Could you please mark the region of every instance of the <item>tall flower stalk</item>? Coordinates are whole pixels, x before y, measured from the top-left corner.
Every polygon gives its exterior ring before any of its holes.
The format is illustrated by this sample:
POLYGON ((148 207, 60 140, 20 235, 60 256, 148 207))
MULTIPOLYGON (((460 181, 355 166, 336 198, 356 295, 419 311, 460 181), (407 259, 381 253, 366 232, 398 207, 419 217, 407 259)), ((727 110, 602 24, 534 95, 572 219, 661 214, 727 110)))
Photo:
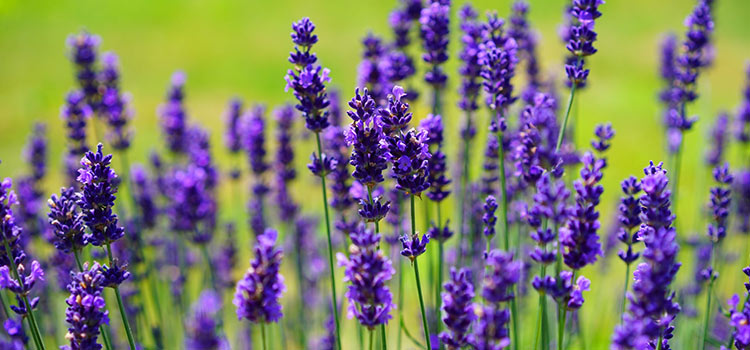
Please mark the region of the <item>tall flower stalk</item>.
POLYGON ((573 0, 568 12, 571 22, 570 26, 566 28, 567 31, 566 36, 568 40, 566 48, 571 54, 566 63, 565 69, 570 89, 570 94, 563 121, 558 136, 555 149, 555 152, 559 151, 562 144, 569 118, 575 94, 577 88, 585 86, 589 73, 589 69, 585 68, 585 58, 597 52, 593 45, 597 38, 597 34, 594 30, 595 20, 603 14, 597 8, 605 2, 602 0, 573 0))
POLYGON ((312 46, 318 41, 317 35, 313 34, 315 27, 311 20, 306 17, 292 24, 292 40, 295 45, 294 51, 290 53, 289 62, 293 64, 294 68, 289 70, 285 76, 286 84, 285 90, 292 89, 299 103, 294 107, 301 112, 305 120, 306 128, 314 133, 317 146, 317 156, 313 151, 312 158, 312 163, 308 166, 314 175, 320 176, 326 228, 330 275, 332 307, 336 326, 336 334, 337 348, 341 350, 341 342, 340 327, 333 258, 333 250, 331 238, 331 231, 326 184, 326 174, 330 172, 334 165, 331 160, 322 151, 320 132, 329 126, 327 107, 331 104, 328 99, 325 85, 330 79, 328 75, 329 70, 321 67, 317 62, 317 55, 311 51, 312 46))
POLYGON ((387 151, 385 156, 393 164, 392 173, 397 182, 396 187, 410 197, 411 231, 411 235, 405 235, 401 237, 402 247, 401 255, 410 259, 414 269, 419 298, 426 344, 428 349, 431 349, 430 336, 423 296, 417 258, 425 252, 429 237, 426 233, 421 239, 416 232, 415 198, 430 187, 429 178, 429 168, 428 163, 431 156, 427 143, 427 131, 411 129, 407 131, 400 131, 386 138, 382 142, 387 151))
POLYGON ((29 299, 29 294, 35 283, 44 280, 44 273, 38 261, 32 261, 28 269, 24 267, 26 256, 20 241, 21 228, 15 224, 15 217, 11 206, 18 204, 15 192, 11 190, 12 183, 10 178, 6 178, 0 184, 0 232, 5 254, 0 255, 0 289, 7 289, 15 295, 19 305, 11 305, 10 308, 17 314, 27 319, 37 349, 45 350, 45 344, 34 311, 39 301, 38 298, 29 299))
POLYGON ((104 286, 113 288, 123 323, 131 350, 136 350, 135 340, 118 286, 129 277, 130 273, 113 257, 111 244, 124 236, 124 229, 118 223, 118 217, 112 210, 116 197, 117 189, 116 180, 118 176, 110 166, 112 155, 104 155, 101 142, 97 147, 96 153, 89 151, 80 162, 82 166, 79 170, 78 180, 82 185, 82 194, 79 203, 83 213, 83 220, 90 231, 88 242, 95 246, 105 247, 109 264, 103 266, 105 278, 104 286))
POLYGON ((701 273, 708 278, 708 286, 706 298, 706 304, 702 343, 702 349, 706 349, 709 322, 711 314, 711 302, 713 289, 717 276, 716 256, 720 254, 720 245, 726 235, 728 227, 727 223, 731 202, 731 185, 734 180, 727 163, 722 166, 717 166, 713 171, 713 177, 716 182, 716 186, 710 189, 710 200, 709 205, 712 221, 708 226, 708 233, 711 243, 711 262, 706 272, 701 273))
POLYGON ((638 243, 637 236, 637 229, 641 223, 640 216, 640 207, 636 196, 641 192, 641 183, 636 177, 632 176, 622 181, 621 186, 624 196, 620 199, 618 220, 620 225, 617 232, 617 237, 622 243, 626 244, 627 248, 619 251, 618 256, 626 265, 625 280, 623 290, 623 298, 621 312, 621 321, 626 311, 626 307, 628 286, 630 279, 630 268, 632 263, 637 260, 640 254, 633 251, 633 245, 638 243))

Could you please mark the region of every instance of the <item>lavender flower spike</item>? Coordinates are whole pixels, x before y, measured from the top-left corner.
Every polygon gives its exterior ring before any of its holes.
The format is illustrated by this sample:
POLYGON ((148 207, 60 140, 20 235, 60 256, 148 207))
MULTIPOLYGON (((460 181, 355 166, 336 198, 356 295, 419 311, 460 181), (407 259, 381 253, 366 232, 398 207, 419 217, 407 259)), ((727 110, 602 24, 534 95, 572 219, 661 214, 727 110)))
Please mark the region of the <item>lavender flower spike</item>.
POLYGON ((427 143, 427 134, 424 130, 418 131, 412 129, 405 132, 401 132, 397 135, 382 140, 381 143, 387 150, 385 156, 393 165, 393 176, 397 181, 397 188, 407 194, 412 194, 416 196, 420 196, 422 191, 426 190, 430 187, 429 178, 429 171, 428 162, 431 156, 427 143))
POLYGON ((359 232, 353 232, 351 236, 352 244, 349 249, 350 253, 348 258, 342 253, 337 253, 338 264, 345 268, 344 282, 351 282, 345 295, 349 301, 349 318, 356 317, 361 324, 371 330, 382 324, 386 324, 391 317, 390 311, 396 307, 387 283, 395 273, 390 261, 377 246, 381 236, 360 228, 359 232))
POLYGON ((448 330, 440 334, 440 341, 444 344, 448 350, 458 350, 463 348, 468 345, 468 334, 470 326, 476 317, 473 311, 474 288, 470 270, 466 268, 458 270, 451 268, 450 275, 450 280, 444 284, 445 292, 442 293, 442 309, 444 313, 442 320, 448 330))
POLYGON ((89 151, 81 161, 81 167, 79 171, 78 181, 83 185, 82 194, 79 203, 83 213, 83 219, 91 233, 88 242, 96 246, 105 246, 124 236, 124 229, 118 225, 117 215, 113 213, 113 208, 117 189, 117 175, 110 167, 112 155, 103 155, 103 147, 101 143, 97 147, 96 153, 89 151))
POLYGON ((203 350, 207 349, 224 350, 229 350, 230 348, 228 341, 218 329, 216 317, 221 310, 221 298, 214 292, 209 290, 201 293, 198 299, 192 307, 192 315, 187 321, 185 340, 185 349, 190 350, 203 350))
POLYGON ((177 71, 171 76, 171 84, 168 90, 166 102, 160 106, 158 112, 161 118, 161 124, 168 148, 172 152, 179 154, 185 153, 187 148, 186 142, 187 130, 187 113, 184 107, 183 102, 185 96, 184 89, 186 78, 185 72, 177 71))
POLYGON ((243 278, 237 284, 233 302, 237 308, 236 312, 239 320, 246 319, 253 323, 263 323, 278 322, 283 315, 279 298, 285 290, 284 280, 279 270, 283 254, 280 250, 274 247, 277 237, 277 231, 268 228, 264 233, 258 236, 255 248, 255 256, 243 278))
POLYGON ((712 242, 717 243, 721 242, 726 235, 727 231, 727 223, 731 202, 731 188, 734 178, 730 172, 728 163, 714 168, 713 173, 714 180, 716 181, 716 186, 710 189, 711 197, 709 205, 712 214, 713 222, 708 225, 708 235, 712 242))
POLYGON ((735 126, 735 136, 737 140, 744 144, 750 143, 750 63, 748 63, 746 69, 746 74, 745 87, 743 91, 742 101, 736 113, 735 126))
POLYGON ((430 68, 425 75, 425 82, 433 86, 434 90, 439 90, 443 88, 447 80, 447 76, 442 70, 441 65, 448 60, 448 53, 447 49, 449 38, 448 36, 449 32, 450 10, 449 1, 435 1, 422 9, 419 21, 421 25, 420 35, 425 53, 422 57, 425 63, 429 64, 430 68))
POLYGON ((54 236, 53 243, 57 249, 66 253, 70 253, 74 250, 81 250, 87 243, 87 236, 79 203, 81 194, 76 191, 73 187, 61 189, 60 195, 53 194, 48 201, 50 212, 48 213, 49 223, 53 230, 54 236))
POLYGON ((597 34, 594 30, 595 20, 602 15, 597 8, 605 2, 602 0, 573 0, 569 12, 572 23, 567 32, 568 41, 566 48, 572 55, 565 67, 566 72, 570 86, 579 87, 585 86, 589 71, 588 69, 584 68, 584 59, 597 51, 593 45, 597 38, 597 34))
POLYGON ((103 296, 104 277, 101 273, 100 267, 97 262, 89 268, 86 262, 83 272, 71 273, 72 279, 68 287, 70 295, 66 300, 68 307, 66 311, 66 321, 70 326, 65 337, 71 344, 62 348, 71 350, 82 349, 102 349, 101 345, 97 343, 101 325, 109 323, 108 312, 105 308, 105 300, 103 296))

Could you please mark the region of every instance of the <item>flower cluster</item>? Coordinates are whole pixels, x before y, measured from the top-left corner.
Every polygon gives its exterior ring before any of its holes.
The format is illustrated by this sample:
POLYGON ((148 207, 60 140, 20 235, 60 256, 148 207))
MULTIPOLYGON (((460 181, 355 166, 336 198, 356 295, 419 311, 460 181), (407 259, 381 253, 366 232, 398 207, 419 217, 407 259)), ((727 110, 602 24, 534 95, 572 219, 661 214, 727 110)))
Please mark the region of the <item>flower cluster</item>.
POLYGON ((434 1, 422 9, 419 21, 421 25, 420 35, 424 52, 422 58, 430 67, 425 76, 425 81, 436 89, 443 89, 447 80, 447 76, 442 70, 441 65, 449 59, 447 47, 449 42, 450 18, 450 10, 449 1, 434 1))
POLYGON ((736 139, 746 145, 750 140, 750 63, 746 68, 746 78, 745 87, 743 91, 742 102, 737 111, 736 114, 734 129, 736 139))
POLYGON ((192 314, 186 323, 185 349, 192 350, 210 349, 225 350, 230 349, 229 344, 222 334, 218 330, 216 318, 220 314, 222 300, 214 291, 203 291, 192 308, 192 314))
POLYGON ((349 257, 341 253, 337 253, 338 264, 345 268, 344 282, 351 282, 345 295, 349 301, 349 317, 356 317, 361 324, 371 330, 379 325, 387 323, 391 317, 390 313, 395 307, 392 301, 392 295, 388 287, 387 283, 395 273, 390 261, 377 246, 381 236, 360 228, 360 230, 351 234, 352 244, 349 249, 349 257))
POLYGON ((236 154, 242 150, 243 144, 241 134, 240 122, 243 112, 243 103, 241 99, 237 98, 234 98, 229 101, 225 114, 226 130, 225 129, 224 139, 225 145, 231 154, 236 154))
POLYGON ((290 105, 286 104, 275 109, 273 113, 277 123, 276 138, 278 145, 276 150, 275 163, 276 176, 275 180, 277 193, 277 203, 279 207, 279 215, 281 219, 285 221, 292 220, 298 211, 298 206, 291 197, 287 184, 296 178, 296 170, 293 163, 295 154, 292 144, 293 130, 295 113, 294 108, 290 105))
POLYGON ((430 186, 427 197, 436 202, 441 202, 450 194, 450 190, 445 188, 452 182, 446 176, 447 167, 446 162, 446 156, 443 150, 443 122, 440 115, 434 115, 430 114, 420 122, 420 129, 427 131, 427 141, 428 147, 432 147, 431 156, 428 162, 429 174, 428 179, 430 186))
POLYGON ((462 137, 467 140, 473 138, 476 132, 473 119, 473 113, 479 109, 478 100, 482 88, 480 77, 482 66, 479 59, 482 41, 482 24, 477 20, 478 16, 476 10, 468 3, 463 6, 459 12, 460 21, 462 49, 459 55, 462 64, 459 69, 459 73, 462 77, 459 89, 459 94, 460 98, 458 104, 459 108, 466 112, 465 125, 461 132, 462 137))
POLYGON ((101 325, 109 323, 108 312, 105 308, 105 300, 103 295, 104 279, 99 264, 95 262, 90 268, 85 264, 82 272, 72 274, 72 279, 67 288, 71 295, 66 300, 68 307, 66 311, 66 321, 70 326, 65 338, 70 341, 69 349, 99 349, 103 347, 97 343, 101 325))
POLYGON ((516 0, 512 5, 509 23, 508 35, 516 41, 518 48, 519 61, 524 60, 526 64, 525 68, 527 79, 527 85, 522 94, 523 100, 531 104, 535 96, 542 84, 539 72, 539 65, 536 52, 537 40, 536 34, 531 30, 528 21, 529 4, 523 0, 516 0))
POLYGON ((171 78, 171 84, 167 93, 167 98, 164 104, 159 107, 159 112, 161 119, 161 124, 166 141, 169 150, 177 154, 181 154, 185 152, 187 147, 185 139, 187 132, 187 113, 183 104, 184 96, 185 98, 184 88, 186 77, 185 73, 181 71, 176 71, 171 78))
POLYGON ((430 236, 425 234, 420 239, 418 234, 415 233, 414 235, 410 236, 406 234, 400 238, 402 245, 401 255, 408 258, 412 263, 419 256, 426 252, 426 247, 430 240, 430 236))
POLYGON ((602 0, 573 0, 572 5, 569 9, 569 15, 572 21, 571 25, 567 28, 568 32, 567 34, 568 40, 566 47, 572 56, 568 61, 565 67, 566 72, 570 86, 579 87, 585 86, 587 78, 589 73, 589 69, 584 68, 584 58, 597 52, 593 45, 597 38, 597 34, 594 30, 595 20, 601 16, 601 12, 597 8, 605 2, 602 0))
POLYGON ((67 44, 70 49, 70 58, 76 67, 76 77, 81 90, 85 98, 86 103, 94 110, 98 110, 100 101, 99 88, 95 66, 97 58, 97 51, 101 40, 99 36, 90 34, 84 31, 76 35, 70 35, 67 40, 67 44))
POLYGON ((327 96, 325 85, 330 79, 328 76, 329 70, 317 64, 317 56, 311 52, 312 47, 319 39, 313 32, 316 26, 306 17, 292 24, 292 40, 295 45, 294 52, 290 52, 289 61, 294 65, 294 69, 289 69, 285 78, 286 82, 285 91, 292 89, 299 103, 294 107, 300 111, 305 119, 306 127, 317 134, 329 126, 327 107, 330 103, 327 96))
MULTIPOLYGON (((363 39, 362 43, 364 47, 363 58, 358 69, 358 82, 359 86, 367 87, 375 100, 380 102, 384 99, 390 75, 394 78, 400 78, 399 66, 399 62, 395 61, 390 61, 390 55, 386 61, 386 50, 382 43, 382 39, 369 32, 368 35, 363 39), (390 62, 390 67, 386 68, 386 62, 390 62), (387 68, 391 73, 385 72, 387 68)), ((398 55, 396 57, 400 58, 402 56, 398 55)))
POLYGON ((406 102, 407 94, 401 86, 397 85, 393 87, 391 94, 388 95, 388 100, 386 108, 377 109, 378 118, 377 119, 385 135, 392 135, 407 128, 412 119, 412 114, 409 110, 409 104, 406 102))
POLYGON ((423 130, 418 131, 414 129, 406 131, 401 131, 396 135, 383 139, 381 143, 386 149, 385 158, 393 164, 392 175, 397 181, 396 187, 407 194, 418 196, 430 187, 429 178, 429 160, 431 156, 427 143, 427 132, 423 130))
POLYGON ((277 231, 268 228, 263 234, 257 236, 254 259, 250 263, 250 267, 241 280, 237 283, 233 303, 237 308, 236 313, 239 319, 244 318, 254 323, 263 323, 278 322, 282 316, 282 308, 279 300, 285 289, 283 278, 279 271, 282 258, 282 252, 274 247, 277 237, 277 231))
POLYGON ((54 236, 53 243, 56 249, 60 250, 66 253, 70 253, 74 250, 81 250, 87 243, 87 236, 83 220, 83 215, 80 210, 79 205, 81 194, 77 192, 75 188, 71 187, 69 188, 62 188, 59 197, 54 193, 48 201, 48 205, 50 210, 48 214, 49 223, 53 230, 54 236))
POLYGON ((496 211, 498 207, 498 204, 494 196, 488 195, 486 198, 483 208, 484 208, 484 213, 482 217, 482 221, 484 225, 483 234, 490 240, 495 234, 495 227, 497 222, 497 218, 496 211))
POLYGON ((470 326, 476 317, 473 311, 474 286, 472 279, 471 270, 464 268, 457 270, 451 267, 450 274, 450 280, 443 285, 445 290, 442 294, 442 309, 444 313, 442 320, 448 329, 439 335, 441 342, 446 345, 448 349, 460 349, 468 345, 468 334, 470 326))
POLYGON ((482 287, 482 296, 486 302, 496 304, 509 301, 514 298, 512 286, 519 282, 522 263, 517 260, 513 261, 513 254, 505 252, 496 249, 489 252, 486 263, 488 267, 488 271, 484 275, 482 287))
POLYGON ((66 100, 66 104, 62 107, 61 116, 65 123, 67 130, 66 138, 68 142, 66 164, 70 184, 73 185, 77 176, 78 162, 88 149, 86 141, 86 127, 88 119, 90 119, 93 113, 91 108, 85 101, 85 95, 81 92, 76 90, 68 93, 66 100))
MULTIPOLYGON (((600 226, 599 219, 599 213, 596 208, 604 189, 600 182, 603 176, 602 171, 607 165, 606 158, 598 158, 588 151, 582 158, 583 166, 580 172, 581 178, 573 184, 576 192, 575 205, 570 211, 570 219, 565 226, 560 229, 560 240, 565 249, 563 255, 565 264, 575 270, 580 269, 589 264, 593 264, 596 260, 598 255, 602 254, 601 245, 599 241, 598 230, 600 226)), ((609 147, 609 140, 614 136, 614 132, 607 126, 601 126, 596 129, 597 140, 592 142, 595 149, 601 153, 609 147)))
POLYGON ((641 181, 641 186, 644 193, 640 199, 642 224, 638 233, 639 238, 646 245, 642 255, 645 262, 639 264, 634 273, 633 293, 629 295, 629 321, 637 325, 622 325, 615 333, 615 338, 624 333, 627 327, 637 328, 639 333, 631 336, 641 338, 655 347, 658 338, 664 343, 658 347, 663 349, 668 348, 668 342, 674 327, 670 324, 680 310, 680 306, 674 299, 675 293, 670 291, 670 285, 681 265, 676 259, 679 247, 676 241, 676 233, 671 225, 673 216, 669 208, 671 192, 667 189, 669 182, 665 171, 660 164, 656 165, 652 163, 644 169, 645 176, 641 181))
POLYGON ((125 150, 129 148, 133 135, 133 131, 127 125, 132 116, 133 112, 130 106, 130 96, 122 93, 117 85, 117 77, 119 77, 118 57, 113 53, 105 53, 103 59, 104 66, 100 72, 103 77, 102 81, 100 110, 101 114, 106 120, 110 128, 107 136, 110 143, 115 150, 125 150))
POLYGON ((530 255, 533 261, 543 264, 551 264, 555 259, 555 251, 547 251, 547 245, 551 243, 555 240, 555 233, 549 228, 544 228, 542 224, 543 220, 549 220, 553 226, 558 226, 563 224, 567 219, 569 213, 566 209, 565 204, 570 193, 561 181, 551 178, 550 173, 545 172, 537 182, 536 186, 537 190, 533 197, 534 201, 534 205, 523 213, 523 217, 532 228, 531 237, 535 242, 536 246, 530 255))
POLYGON ((711 196, 709 206, 712 216, 712 221, 708 226, 708 235, 712 242, 718 243, 727 235, 727 222, 731 200, 731 185, 734 179, 729 170, 728 164, 714 168, 713 176, 717 186, 710 189, 711 196))
POLYGON ((641 191, 641 182, 635 177, 631 176, 621 182, 621 187, 624 195, 620 200, 618 207, 619 214, 618 219, 620 225, 617 232, 617 238, 623 243, 627 245, 627 250, 621 250, 617 255, 628 265, 638 259, 640 254, 634 252, 632 246, 638 242, 637 229, 634 233, 634 229, 640 226, 641 220, 639 215, 641 210, 638 199, 636 197, 641 191))
POLYGON ((81 166, 77 180, 82 184, 82 194, 79 200, 79 205, 83 214, 83 220, 91 233, 87 241, 95 246, 105 246, 123 237, 124 229, 118 223, 118 218, 113 209, 119 178, 110 166, 112 154, 104 155, 102 144, 98 144, 96 152, 88 151, 81 160, 81 166))
POLYGON ((491 129, 496 132, 506 130, 505 115, 507 107, 513 103, 517 97, 513 96, 513 86, 511 81, 515 73, 515 67, 518 61, 517 56, 517 43, 503 32, 504 21, 496 17, 496 14, 489 14, 487 23, 484 28, 482 50, 479 55, 479 62, 482 66, 481 74, 484 89, 487 94, 486 104, 496 115, 492 122, 491 129))

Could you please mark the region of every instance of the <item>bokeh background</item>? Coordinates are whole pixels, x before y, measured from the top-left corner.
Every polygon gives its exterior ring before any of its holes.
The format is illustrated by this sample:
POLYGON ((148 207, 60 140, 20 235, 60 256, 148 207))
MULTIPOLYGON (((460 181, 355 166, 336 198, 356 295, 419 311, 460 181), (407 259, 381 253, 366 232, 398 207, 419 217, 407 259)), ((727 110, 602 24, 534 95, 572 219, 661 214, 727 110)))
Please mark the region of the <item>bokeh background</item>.
MULTIPOLYGON (((332 84, 340 89, 346 100, 352 96, 361 49, 360 39, 369 31, 391 38, 386 18, 396 1, 292 0, 256 1, 159 1, 141 0, 119 1, 41 1, 1 0, 0 11, 0 177, 19 175, 24 165, 20 152, 36 120, 49 124, 51 176, 44 181, 49 192, 60 188, 64 137, 59 111, 66 93, 75 86, 73 69, 66 56, 65 37, 83 29, 102 36, 101 51, 114 51, 120 56, 123 89, 132 93, 136 114, 132 123, 137 133, 130 154, 131 162, 145 162, 150 149, 162 147, 156 110, 164 98, 170 75, 178 68, 187 72, 187 106, 190 119, 210 129, 217 163, 226 166, 230 163, 222 147, 223 114, 228 99, 234 96, 273 106, 292 100, 291 93, 285 93, 283 77, 289 65, 285 58, 292 47, 289 37, 291 22, 307 15, 315 21, 320 42, 315 48, 323 65, 331 69, 332 84)), ((599 52, 589 61, 591 70, 589 88, 577 96, 576 117, 578 145, 586 145, 596 123, 611 121, 617 133, 609 157, 609 168, 605 171, 602 224, 605 233, 619 192, 619 181, 630 174, 639 175, 649 160, 666 160, 657 91, 662 86, 658 76, 658 43, 666 32, 684 33, 683 21, 695 3, 691 0, 611 0, 602 6, 603 17, 597 22, 599 52)), ((750 58, 750 0, 717 0, 715 15, 716 62, 700 80, 700 98, 688 111, 701 119, 687 136, 678 217, 681 238, 706 232, 700 209, 708 199, 709 174, 703 163, 708 129, 719 110, 734 111, 740 100, 746 63, 750 58)), ((606 258, 607 270, 598 265, 582 272, 593 280, 582 315, 587 332, 586 348, 605 349, 617 319, 624 268, 614 255, 606 258)), ((566 0, 531 0, 530 22, 540 36, 539 52, 543 70, 560 79, 564 47, 557 34, 566 0)), ((304 212, 322 212, 315 180, 302 171, 294 195, 304 200, 304 212)), ((723 269, 719 291, 722 302, 732 293, 742 292, 740 267, 748 262, 741 258, 723 269)), ((453 92, 444 98, 447 140, 458 140, 460 113, 455 106, 458 97, 453 92)), ((447 89, 457 91, 458 20, 453 19, 448 72, 453 72, 447 89)), ((472 1, 479 10, 497 9, 502 18, 508 15, 511 1, 472 1)), ((681 258, 685 265, 677 276, 682 284, 691 278, 692 253, 684 247, 681 258)), ((226 200, 221 216, 243 221, 243 209, 226 200)), ((302 169, 312 148, 305 140, 297 144, 299 169, 302 169)), ((734 237, 727 246, 744 255, 746 239, 734 237)), ((692 348, 680 335, 690 334, 688 326, 678 330, 678 349, 692 348)), ((448 141, 448 156, 455 160, 459 143, 448 141)), ((245 269, 250 248, 241 250, 240 268, 245 269)), ((737 166, 741 155, 732 148, 729 159, 737 166)), ((534 314, 529 315, 525 334, 532 333, 534 314)), ((417 119, 424 116, 428 108, 417 105, 417 119)), ((222 198, 229 198, 229 188, 223 188, 222 198)), ((454 1, 454 12, 465 2, 454 1)), ((416 317, 411 328, 418 329, 416 317)), ((354 321, 345 321, 349 330, 354 321)), ((477 146, 476 160, 482 155, 477 146)))

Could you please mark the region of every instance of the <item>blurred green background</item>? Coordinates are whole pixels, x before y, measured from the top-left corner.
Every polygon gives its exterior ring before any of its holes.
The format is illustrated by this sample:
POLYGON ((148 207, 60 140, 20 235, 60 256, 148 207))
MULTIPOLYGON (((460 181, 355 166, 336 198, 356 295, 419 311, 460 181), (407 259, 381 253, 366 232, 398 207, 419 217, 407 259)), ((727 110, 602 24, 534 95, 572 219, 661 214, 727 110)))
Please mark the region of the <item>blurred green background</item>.
MULTIPOLYGON (((180 68, 187 73, 187 106, 190 118, 211 130, 215 156, 221 166, 230 163, 222 148, 223 114, 228 98, 239 95, 249 103, 262 102, 271 106, 292 100, 291 94, 283 92, 283 77, 289 65, 286 57, 292 46, 289 37, 291 22, 307 15, 315 21, 320 42, 315 49, 323 65, 331 69, 332 84, 340 88, 346 100, 353 92, 361 49, 360 39, 369 31, 391 38, 386 18, 396 1, 290 0, 258 1, 89 1, 40 1, 0 0, 0 176, 16 176, 25 167, 20 153, 35 120, 47 122, 50 139, 50 170, 55 175, 61 169, 64 138, 59 111, 67 91, 75 86, 71 65, 66 56, 65 37, 83 29, 102 36, 101 51, 115 51, 121 58, 123 89, 132 93, 136 114, 133 123, 136 133, 130 157, 133 162, 144 162, 150 149, 161 147, 156 108, 162 102, 171 72, 180 68)), ((602 224, 607 227, 619 192, 619 181, 630 174, 639 175, 649 160, 665 160, 659 105, 655 96, 661 85, 658 75, 658 44, 664 33, 671 31, 683 36, 683 21, 696 2, 691 0, 611 0, 602 6, 603 17, 597 22, 599 52, 590 60, 590 87, 577 97, 578 145, 586 145, 596 123, 611 121, 617 133, 605 173, 602 224)), ((719 0, 716 5, 715 22, 716 59, 712 68, 700 78, 700 98, 688 111, 701 119, 687 137, 678 216, 681 237, 706 231, 698 212, 707 199, 708 173, 703 164, 707 131, 718 110, 735 110, 741 96, 746 60, 750 59, 750 26, 747 19, 750 0, 719 0)), ((617 318, 624 268, 612 255, 606 275, 597 266, 583 272, 592 279, 592 289, 583 310, 589 349, 605 349, 617 318)), ((565 49, 556 34, 566 0, 531 0, 530 22, 540 36, 539 50, 543 71, 562 79, 561 64, 565 49)), ((743 277, 739 269, 744 260, 722 271, 720 298, 741 290, 743 277)), ((450 140, 457 139, 460 114, 455 106, 456 94, 446 95, 446 133, 450 140)), ((457 90, 458 30, 452 31, 449 91, 457 90)), ((319 191, 302 171, 296 193, 298 198, 318 198, 319 191)), ((509 13, 510 1, 473 1, 479 10, 496 9, 503 18, 509 13)), ((685 265, 678 276, 681 282, 691 279, 690 254, 682 254, 685 265)), ((311 149, 302 143, 297 149, 301 169, 311 149)), ((241 218, 243 208, 232 205, 223 212, 227 217, 241 218)), ((57 174, 45 181, 49 192, 62 185, 57 174)), ((319 200, 305 201, 305 212, 320 211, 319 200)), ((448 156, 455 159, 458 144, 448 143, 448 156)), ((734 237, 727 246, 745 247, 747 242, 734 237)), ((244 269, 250 251, 244 250, 240 268, 244 269)), ((427 107, 418 107, 418 118, 423 117, 427 107)), ((730 158, 736 163, 739 153, 733 150, 730 158)), ((453 10, 464 4, 457 0, 453 10)), ((457 19, 451 25, 457 30, 457 19)))

